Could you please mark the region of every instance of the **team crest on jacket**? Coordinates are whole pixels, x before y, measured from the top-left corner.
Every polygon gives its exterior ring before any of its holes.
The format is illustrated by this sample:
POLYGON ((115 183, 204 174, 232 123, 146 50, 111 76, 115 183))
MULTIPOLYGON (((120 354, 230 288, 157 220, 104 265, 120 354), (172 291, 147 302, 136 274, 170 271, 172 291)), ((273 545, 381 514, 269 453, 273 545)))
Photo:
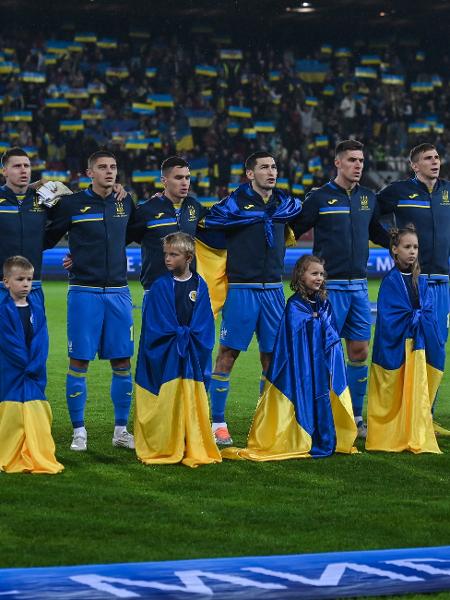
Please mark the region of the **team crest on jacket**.
POLYGON ((370 210, 369 205, 369 200, 367 195, 361 195, 360 200, 360 210, 370 210))
POLYGON ((39 204, 37 195, 35 196, 33 200, 33 204, 31 210, 30 208, 30 212, 38 212, 40 213, 45 211, 44 207, 39 204))
POLYGON ((193 302, 195 302, 197 298, 197 291, 195 290, 193 290, 189 292, 189 299, 193 302))
POLYGON ((123 205, 123 201, 115 199, 115 208, 116 212, 114 216, 117 217, 125 217, 127 216, 123 205))
POLYGON ((448 190, 444 190, 442 193, 442 200, 441 204, 443 205, 450 206, 448 190))
POLYGON ((194 206, 190 206, 188 207, 189 215, 188 220, 191 222, 196 220, 196 210, 194 206))

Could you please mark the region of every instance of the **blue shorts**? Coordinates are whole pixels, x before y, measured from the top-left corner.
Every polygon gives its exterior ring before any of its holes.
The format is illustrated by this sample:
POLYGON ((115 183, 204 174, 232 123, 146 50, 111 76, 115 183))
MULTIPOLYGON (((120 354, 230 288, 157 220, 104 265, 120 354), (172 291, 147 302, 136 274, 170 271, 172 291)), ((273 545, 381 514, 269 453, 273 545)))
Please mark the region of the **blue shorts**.
MULTIPOLYGON (((39 305, 45 311, 44 294, 40 282, 35 284, 33 281, 33 286, 28 297, 30 298, 31 302, 39 305)), ((7 296, 9 295, 9 291, 1 281, 0 283, 0 302, 7 296)))
POLYGON ((332 306, 336 321, 338 331, 340 336, 347 340, 362 341, 366 341, 370 340, 371 334, 371 309, 368 295, 367 282, 358 286, 361 289, 345 289, 327 288, 328 298, 332 306))
POLYGON ((90 288, 82 289, 70 286, 68 294, 67 327, 69 357, 80 360, 93 360, 98 352, 99 359, 109 359, 128 358, 132 356, 134 348, 134 338, 132 312, 132 300, 128 287, 117 289, 90 288))
POLYGON ((285 306, 285 300, 283 288, 279 287, 271 289, 255 288, 237 288, 229 287, 226 300, 222 310, 222 321, 220 335, 220 343, 225 346, 237 350, 246 351, 255 332, 259 343, 260 352, 272 353, 276 336, 285 306))
POLYGON ((448 280, 437 281, 432 279, 428 279, 429 290, 433 299, 433 303, 436 313, 439 331, 444 341, 448 340, 450 309, 450 290, 448 280))

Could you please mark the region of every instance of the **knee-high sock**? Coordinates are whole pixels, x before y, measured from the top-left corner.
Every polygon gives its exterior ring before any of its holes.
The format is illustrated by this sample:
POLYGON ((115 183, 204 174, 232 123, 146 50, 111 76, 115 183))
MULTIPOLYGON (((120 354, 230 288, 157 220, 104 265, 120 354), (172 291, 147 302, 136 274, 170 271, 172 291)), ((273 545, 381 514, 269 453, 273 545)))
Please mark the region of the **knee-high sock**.
POLYGON ((83 427, 84 425, 84 414, 87 397, 87 388, 86 381, 87 369, 82 369, 74 367, 69 367, 66 378, 66 399, 71 421, 74 428, 83 427))
POLYGON ((262 395, 265 383, 266 383, 266 371, 262 371, 261 373, 260 382, 260 395, 262 395))
POLYGON ((219 372, 213 372, 209 389, 210 395, 211 405, 212 421, 216 423, 225 422, 225 409, 229 391, 230 379, 230 374, 219 372))
POLYGON ((131 372, 129 368, 113 368, 112 372, 111 391, 111 398, 114 406, 115 422, 115 426, 126 426, 128 421, 132 397, 132 383, 131 372))
POLYGON ((368 373, 367 361, 347 361, 347 375, 349 388, 351 396, 354 415, 355 418, 362 418, 363 405, 367 387, 368 373))

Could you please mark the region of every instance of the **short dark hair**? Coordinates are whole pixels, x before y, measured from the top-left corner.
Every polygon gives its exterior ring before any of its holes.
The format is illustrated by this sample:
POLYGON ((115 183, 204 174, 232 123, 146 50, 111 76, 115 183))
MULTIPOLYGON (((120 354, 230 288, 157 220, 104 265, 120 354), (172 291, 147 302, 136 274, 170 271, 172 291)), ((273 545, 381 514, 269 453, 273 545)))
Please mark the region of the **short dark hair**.
POLYGON ((433 144, 429 143, 422 143, 412 148, 409 154, 409 158, 410 162, 414 162, 418 159, 420 154, 427 151, 433 150, 437 150, 435 146, 433 144))
POLYGON ((112 153, 108 151, 104 150, 100 150, 95 152, 88 157, 88 162, 87 160, 88 167, 89 169, 93 168, 94 164, 101 158, 107 157, 113 159, 117 162, 116 156, 112 153))
POLYGON ((261 158, 274 158, 271 154, 265 151, 259 151, 250 155, 245 161, 245 170, 254 170, 257 160, 261 158))
POLYGON ((335 158, 340 154, 346 151, 363 151, 364 146, 361 142, 351 139, 339 141, 335 148, 335 158))
POLYGON ((12 147, 5 151, 2 156, 1 161, 2 167, 5 167, 10 158, 16 156, 26 157, 29 158, 29 157, 26 151, 19 147, 12 147))
POLYGON ((34 271, 34 267, 28 259, 24 257, 19 255, 15 255, 8 258, 4 261, 3 266, 3 277, 8 277, 12 274, 12 269, 16 267, 17 268, 27 271, 34 271))
POLYGON ((189 164, 186 160, 179 156, 174 156, 166 158, 162 163, 161 166, 161 171, 162 175, 166 175, 172 168, 176 167, 189 168, 189 164))

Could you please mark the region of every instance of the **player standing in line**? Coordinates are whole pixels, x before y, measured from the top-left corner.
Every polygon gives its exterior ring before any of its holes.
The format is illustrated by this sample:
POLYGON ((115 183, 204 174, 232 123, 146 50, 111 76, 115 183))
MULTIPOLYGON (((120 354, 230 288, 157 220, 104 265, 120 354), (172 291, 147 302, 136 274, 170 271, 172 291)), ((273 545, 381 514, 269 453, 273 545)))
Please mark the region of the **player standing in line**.
POLYGON ((266 372, 268 368, 278 327, 283 313, 285 302, 282 280, 284 264, 286 227, 302 210, 300 200, 292 198, 276 188, 277 168, 274 158, 266 152, 256 152, 247 158, 245 165, 246 173, 249 183, 242 184, 230 195, 212 207, 205 219, 205 228, 221 229, 225 232, 227 251, 226 273, 228 280, 228 293, 223 307, 219 349, 210 387, 210 392, 213 427, 216 443, 223 446, 233 444, 225 419, 225 409, 229 391, 230 374, 241 351, 246 351, 255 331, 258 338, 262 371, 260 390, 264 385, 266 372))
MULTIPOLYGON (((419 260, 422 277, 427 279, 430 292, 432 296, 440 332, 443 340, 447 340, 449 323, 449 266, 450 244, 450 182, 439 178, 441 162, 435 146, 427 142, 412 148, 409 155, 411 168, 415 174, 412 178, 391 183, 379 192, 378 199, 381 213, 393 215, 396 227, 403 228, 409 223, 413 223, 416 228, 420 247, 419 260)), ((434 423, 436 433, 443 435, 450 435, 449 431, 434 423)))
POLYGON ((92 185, 89 189, 61 199, 57 205, 48 212, 50 220, 46 231, 45 248, 53 247, 65 233, 69 232, 69 246, 72 263, 69 274, 68 311, 68 349, 70 361, 66 384, 67 403, 74 430, 71 449, 77 451, 87 451, 87 433, 85 428, 84 415, 87 396, 86 378, 89 362, 94 359, 96 354, 102 359, 109 359, 112 369, 111 398, 114 406, 115 422, 113 445, 119 447, 134 448, 134 438, 126 429, 131 404, 132 386, 130 367, 130 358, 133 353, 133 336, 132 303, 127 283, 127 262, 125 249, 127 226, 134 213, 134 204, 129 194, 121 202, 112 194, 117 175, 117 164, 114 155, 105 151, 99 151, 89 156, 87 174, 92 180, 92 185))
POLYGON ((367 262, 369 251, 369 239, 385 247, 389 246, 389 236, 378 221, 378 211, 375 194, 370 190, 359 185, 364 165, 363 144, 355 140, 345 140, 337 144, 335 154, 336 178, 308 194, 303 205, 302 213, 294 226, 294 231, 297 238, 312 227, 314 231, 314 245, 313 252, 326 262, 328 277, 326 285, 329 299, 333 308, 340 336, 345 339, 348 359, 347 366, 347 376, 359 438, 366 438, 367 430, 362 417, 363 404, 367 386, 368 367, 367 362, 371 329, 371 315, 367 279, 367 262))

